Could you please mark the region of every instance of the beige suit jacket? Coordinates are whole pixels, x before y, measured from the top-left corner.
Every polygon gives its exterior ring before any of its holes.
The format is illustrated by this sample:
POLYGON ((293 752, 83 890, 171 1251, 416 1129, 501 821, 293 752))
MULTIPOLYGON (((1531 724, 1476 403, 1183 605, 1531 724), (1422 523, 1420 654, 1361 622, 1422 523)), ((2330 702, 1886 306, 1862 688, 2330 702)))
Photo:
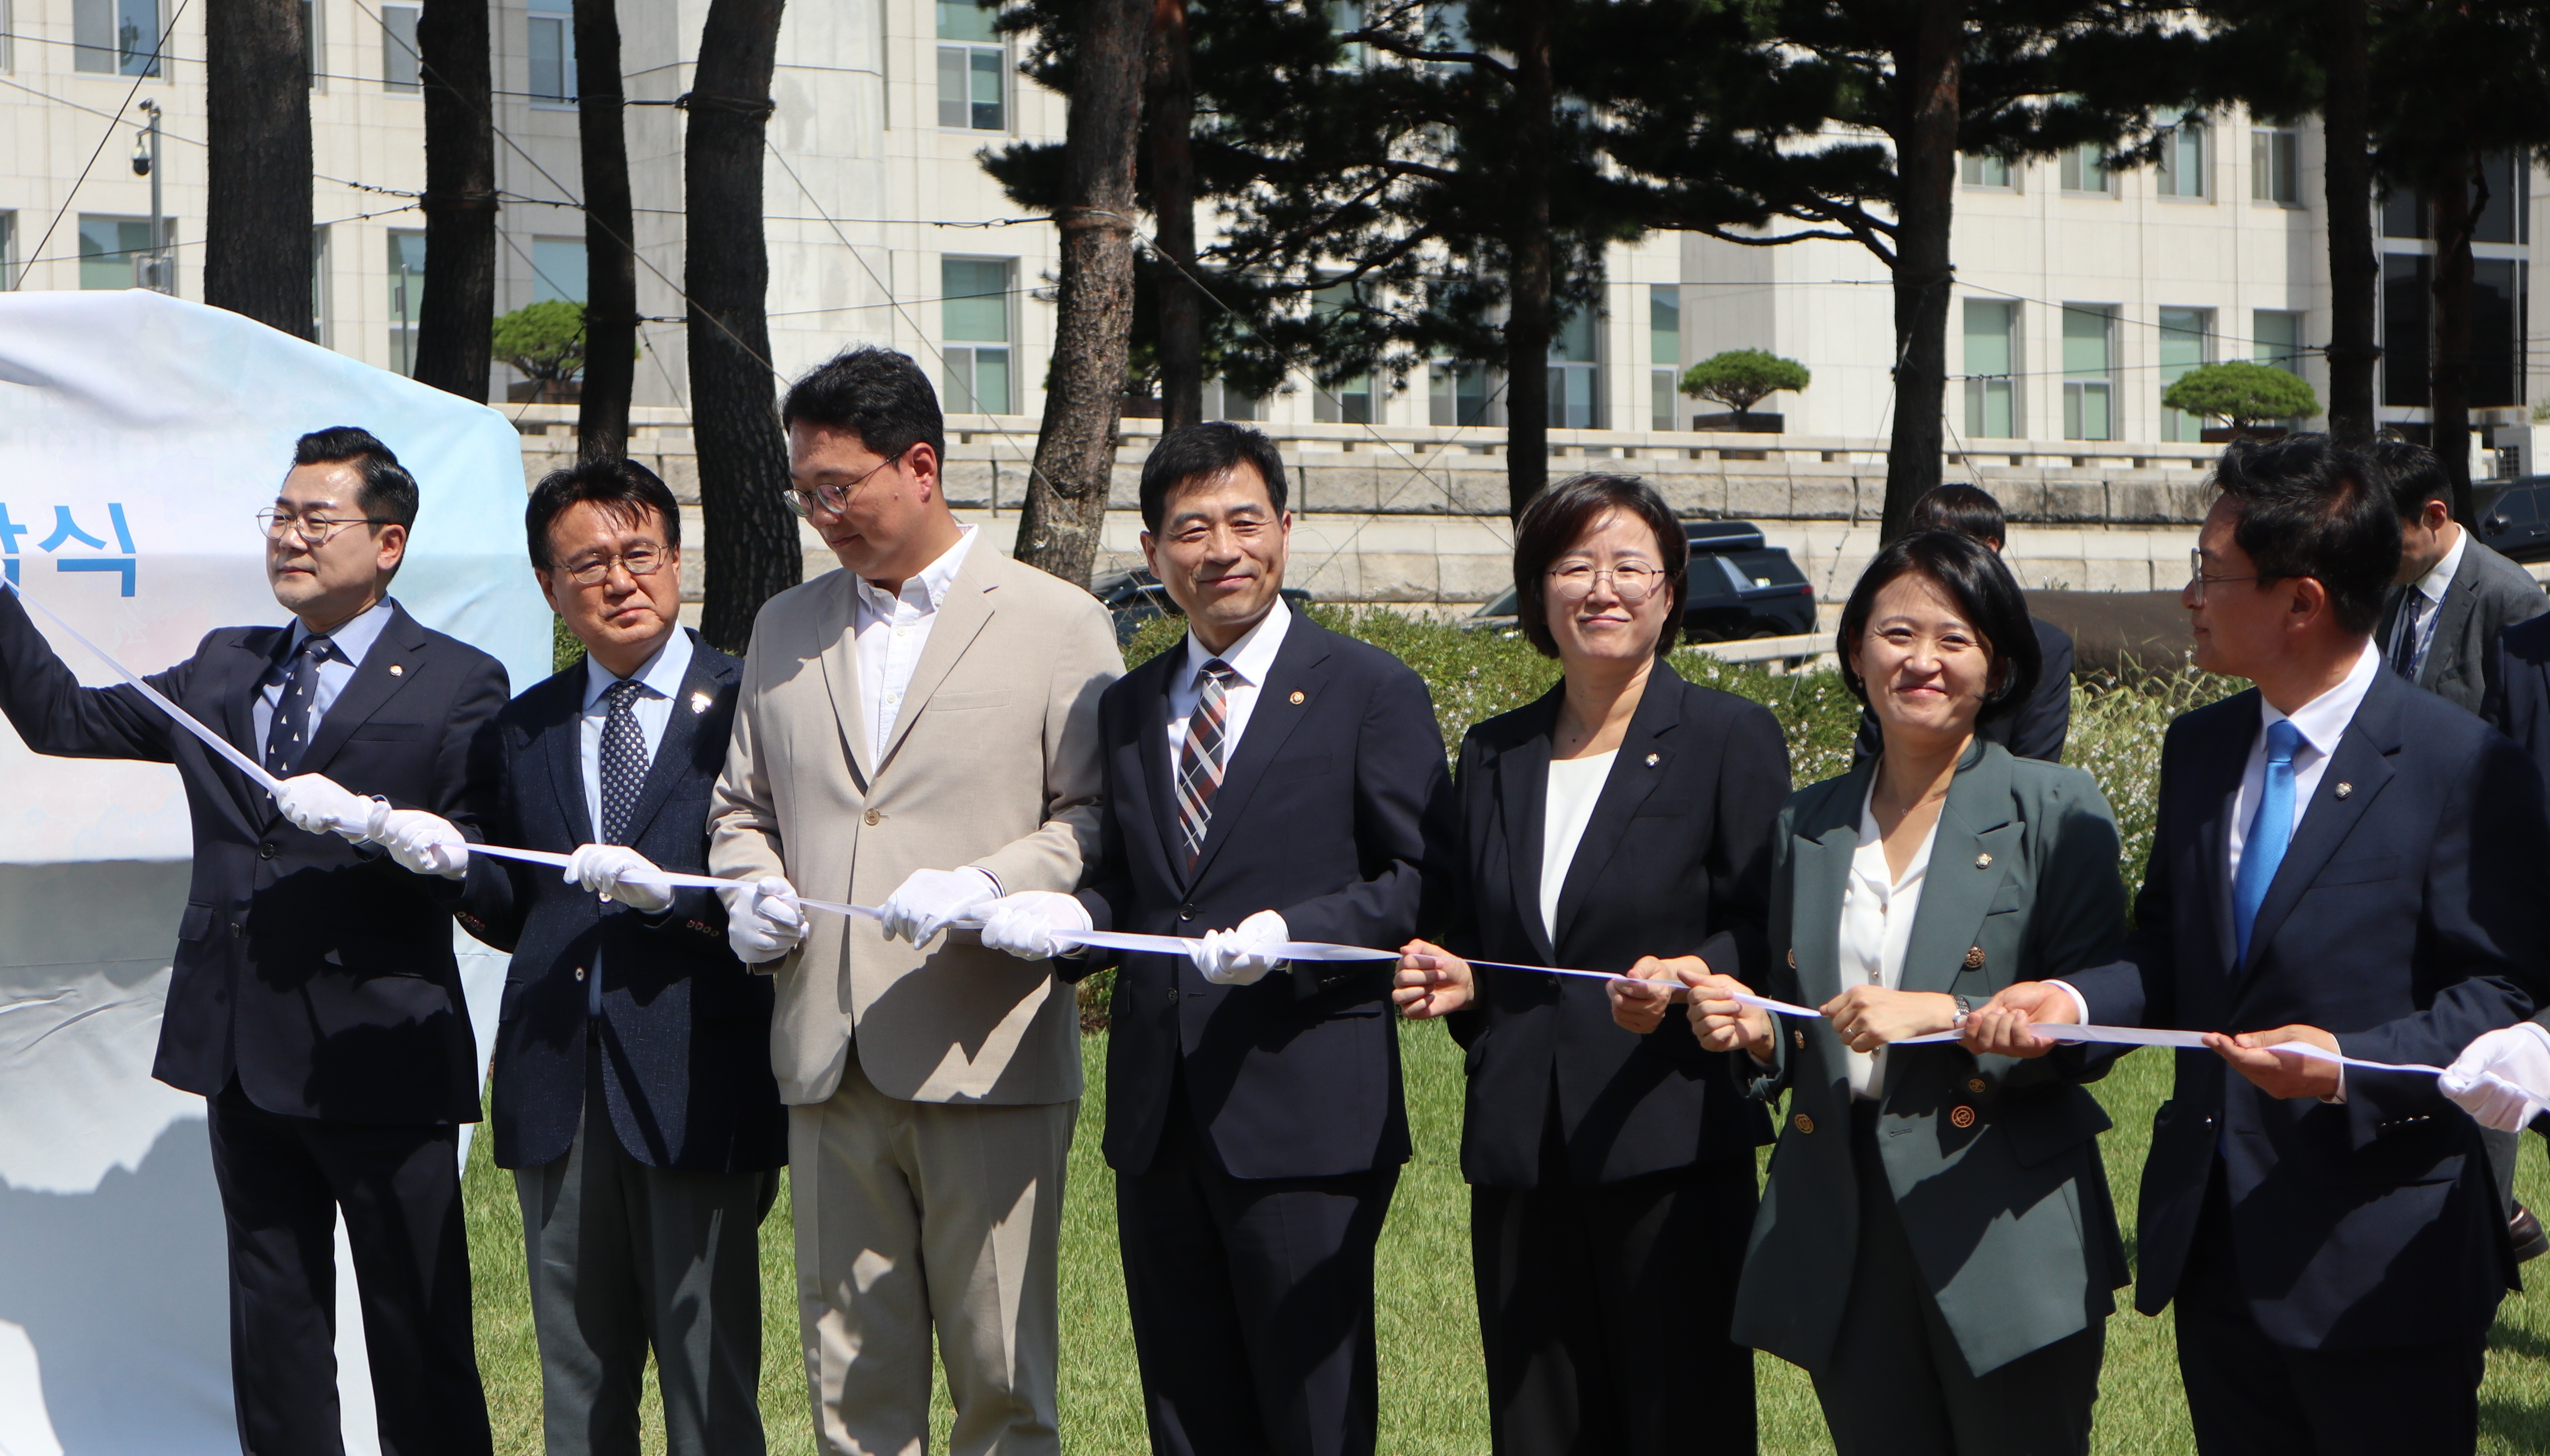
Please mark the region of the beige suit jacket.
MULTIPOLYGON (((855 651, 852 575, 839 569, 774 597, 759 612, 747 654, 727 764, 712 809, 711 871, 743 880, 782 874, 807 897, 876 907, 915 869, 981 866, 1008 891, 1074 891, 1098 844, 1102 767, 1097 699, 1123 669, 1108 616, 1091 595, 976 541, 934 618, 882 761, 872 762, 855 651)), ((771 1054, 783 1101, 800 1106, 830 1099, 854 1048, 867 1079, 886 1096, 907 1101, 1024 1105, 1067 1103, 1083 1091, 1075 998, 1049 967, 984 948, 973 931, 948 931, 921 949, 885 938, 876 922, 810 911, 806 942, 768 969, 778 978, 771 1054)))

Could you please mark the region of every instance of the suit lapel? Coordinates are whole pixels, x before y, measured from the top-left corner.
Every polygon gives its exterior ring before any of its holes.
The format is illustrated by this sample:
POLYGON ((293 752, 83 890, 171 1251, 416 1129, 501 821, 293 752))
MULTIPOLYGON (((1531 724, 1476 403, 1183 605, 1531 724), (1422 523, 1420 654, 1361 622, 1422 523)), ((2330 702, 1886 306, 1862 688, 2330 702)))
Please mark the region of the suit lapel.
POLYGON ((1838 936, 1841 905, 1858 839, 1860 811, 1866 796, 1873 759, 1833 781, 1818 814, 1794 825, 1791 849, 1794 872, 1791 936, 1801 1002, 1814 1007, 1839 991, 1838 936))
POLYGON ((862 793, 874 782, 875 766, 871 761, 870 734, 865 722, 862 687, 856 658, 854 626, 857 580, 845 567, 834 574, 832 589, 825 593, 814 621, 814 650, 820 661, 844 745, 845 755, 862 793))
MULTIPOLYGON (((1188 884, 1199 883, 1235 831, 1235 825, 1270 765, 1309 712, 1322 706, 1325 673, 1321 669, 1329 652, 1326 631, 1298 613, 1292 619, 1212 804, 1205 842, 1188 884)), ((1346 764, 1342 769, 1351 775, 1354 765, 1346 764)))
MULTIPOLYGON (((292 637, 289 626, 278 629, 251 629, 236 640, 237 654, 224 662, 225 673, 236 674, 240 681, 223 689, 224 721, 221 727, 227 738, 254 761, 262 762, 264 745, 255 732, 253 707, 265 677, 277 664, 292 637)), ((234 784, 248 821, 258 833, 280 818, 280 809, 262 789, 227 762, 208 754, 208 766, 234 784)))
POLYGON ((1500 751, 1495 766, 1516 908, 1541 964, 1555 964, 1556 954, 1548 930, 1539 915, 1547 774, 1555 723, 1564 688, 1562 683, 1532 706, 1536 723, 1523 739, 1500 751))
POLYGON ((715 656, 710 647, 693 634, 691 660, 673 702, 662 738, 655 749, 649 771, 631 814, 627 834, 628 842, 638 843, 674 789, 687 779, 701 723, 711 710, 722 689, 738 675, 736 662, 715 656))
POLYGON ((2195 839, 2200 859, 2199 877, 2209 923, 2213 927, 2218 968, 2236 974, 2238 959, 2228 842, 2248 754, 2256 739, 2261 716, 2260 697, 2254 688, 2236 700, 2242 706, 2230 717, 2226 733, 2197 764, 2198 777, 2189 790, 2189 804, 2195 812, 2195 839))
POLYGON ((997 585, 992 573, 999 554, 988 542, 979 539, 969 548, 945 596, 935 608, 927 642, 896 713, 893 730, 877 768, 881 773, 909 735, 928 703, 967 647, 990 622, 996 610, 997 585))
POLYGON ((391 618, 376 638, 349 682, 339 694, 321 721, 299 770, 304 773, 324 773, 354 728, 370 720, 413 679, 428 642, 425 631, 393 600, 391 618))
POLYGON ((539 739, 531 746, 547 774, 568 838, 579 844, 598 839, 597 814, 585 794, 582 767, 583 709, 590 669, 582 657, 570 668, 534 690, 551 694, 534 719, 539 739))
MULTIPOLYGON (((2263 899, 2250 937, 2253 951, 2269 945, 2280 925, 2394 776, 2388 757, 2399 750, 2398 695, 2412 690, 2394 674, 2380 670, 2325 768, 2306 808, 2297 805, 2300 822, 2263 899)), ((2244 976, 2262 958, 2254 953, 2242 970, 2244 976)))
POLYGON ((2473 538, 2464 551, 2463 558, 2448 586, 2446 595, 2437 607, 2433 631, 2417 676, 2417 685, 2431 689, 2445 668, 2447 655, 2458 657, 2458 645, 2476 609, 2481 563, 2477 551, 2483 547, 2473 538))
POLYGON ((1965 957, 2015 857, 2024 825, 2012 820, 2011 792, 2011 760, 2005 750, 1979 743, 1970 751, 1976 755, 1955 775, 1942 808, 1901 976, 1901 991, 1948 993, 1963 968, 1965 957))
POLYGON ((1132 691, 1131 706, 1139 728, 1133 749, 1137 766, 1129 792, 1137 796, 1141 810, 1128 818, 1137 821, 1147 819, 1169 880, 1182 886, 1186 883, 1185 856, 1177 834, 1167 732, 1171 719, 1170 694, 1177 675, 1185 669, 1187 650, 1183 640, 1136 670, 1151 674, 1148 684, 1132 691))
POLYGON ((1679 722, 1683 681, 1665 664, 1659 661, 1652 669, 1570 864, 1558 870, 1564 875, 1553 921, 1555 944, 1566 945, 1576 913, 1625 838, 1631 820, 1669 771, 1673 750, 1671 735, 1679 722))

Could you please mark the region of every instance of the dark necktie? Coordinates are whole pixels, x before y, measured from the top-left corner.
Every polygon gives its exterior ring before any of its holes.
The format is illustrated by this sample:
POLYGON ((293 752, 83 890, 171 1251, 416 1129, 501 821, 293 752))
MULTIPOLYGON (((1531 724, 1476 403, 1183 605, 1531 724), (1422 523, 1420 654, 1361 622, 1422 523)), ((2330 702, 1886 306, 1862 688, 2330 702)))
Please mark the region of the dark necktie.
POLYGON ((600 741, 601 843, 626 844, 633 813, 649 767, 643 733, 636 720, 633 708, 642 689, 635 680, 615 681, 605 692, 609 707, 600 741))
POLYGON ((292 777, 304 757, 314 728, 314 703, 320 682, 322 661, 333 645, 331 637, 314 634, 305 637, 295 650, 267 733, 263 766, 278 777, 292 777))
POLYGON ((2419 616, 2426 599, 2421 592, 2411 589, 2402 603, 2391 664, 2400 675, 2413 682, 2416 676, 2416 647, 2419 634, 2419 616))
POLYGON ((1212 800, 1224 776, 1226 747, 1226 686, 1236 675, 1226 663, 1215 658, 1203 665, 1200 698, 1188 720, 1177 771, 1176 794, 1179 832, 1186 852, 1185 867, 1192 870, 1201 854, 1209 826, 1212 800))

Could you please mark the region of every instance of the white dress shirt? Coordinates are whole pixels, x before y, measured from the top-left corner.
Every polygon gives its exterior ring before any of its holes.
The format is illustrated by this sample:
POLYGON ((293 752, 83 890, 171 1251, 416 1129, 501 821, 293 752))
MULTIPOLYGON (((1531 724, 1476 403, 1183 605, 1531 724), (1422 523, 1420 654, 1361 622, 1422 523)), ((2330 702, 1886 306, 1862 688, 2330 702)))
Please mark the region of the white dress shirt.
MULTIPOLYGON (((1256 702, 1294 616, 1279 595, 1269 613, 1218 657, 1234 675, 1226 686, 1223 762, 1226 769, 1234 758, 1256 702)), ((1203 668, 1218 656, 1203 646, 1191 630, 1184 640, 1185 666, 1169 685, 1169 801, 1175 804, 1176 781, 1189 719, 1200 701, 1203 668)))
MULTIPOLYGON (((641 733, 649 766, 658 750, 694 651, 688 631, 677 626, 669 639, 633 676, 641 689, 631 709, 641 733)), ((602 841, 604 810, 601 787, 601 743, 610 709, 605 694, 618 679, 588 654, 585 696, 579 721, 579 757, 585 802, 591 819, 589 843, 602 841)), ((604 949, 594 946, 588 980, 588 1016, 601 1016, 604 949)))
POLYGON ((1618 749, 1569 760, 1554 759, 1549 763, 1544 810, 1544 833, 1539 884, 1539 911, 1547 933, 1554 945, 1557 937, 1555 916, 1564 883, 1618 753, 1618 749))
MULTIPOLYGON (((329 632, 332 648, 319 659, 319 681, 314 692, 309 729, 314 738, 330 708, 353 676, 395 612, 387 598, 329 632)), ((303 641, 311 634, 306 625, 296 620, 292 628, 290 645, 280 660, 266 671, 251 706, 252 728, 257 756, 261 757, 274 716, 278 710, 289 669, 303 641)))
MULTIPOLYGON (((1937 829, 1936 816, 1901 876, 1890 873, 1883 836, 1871 808, 1876 777, 1873 772, 1863 801, 1858 837, 1845 887, 1838 925, 1839 972, 1843 989, 1866 983, 1898 991, 1913 922, 1916 918, 1937 829)), ((1872 1054, 1845 1049, 1849 1083, 1855 1099, 1876 1101, 1883 1094, 1887 1052, 1883 1047, 1872 1054)))
POLYGON ((871 764, 880 767, 893 738, 915 669, 925 649, 935 617, 973 543, 977 528, 961 525, 959 538, 933 561, 890 593, 862 578, 854 578, 853 630, 862 708, 870 740, 871 764))
POLYGON ((2454 545, 2437 563, 2413 583, 2400 613, 2392 641, 2385 644, 2385 661, 2396 661, 2401 635, 2413 633, 2413 647, 2407 675, 2412 682, 2421 671, 2431 645, 2443 603, 2470 543, 2470 534, 2456 525, 2454 545))

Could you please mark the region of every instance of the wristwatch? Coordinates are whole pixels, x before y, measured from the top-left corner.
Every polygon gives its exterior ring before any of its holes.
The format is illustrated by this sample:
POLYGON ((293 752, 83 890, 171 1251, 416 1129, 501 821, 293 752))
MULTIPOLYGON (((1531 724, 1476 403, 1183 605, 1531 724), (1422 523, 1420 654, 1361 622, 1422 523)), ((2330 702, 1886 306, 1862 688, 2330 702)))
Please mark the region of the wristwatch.
POLYGON ((1955 1019, 1951 1029, 1961 1031, 1973 1010, 1970 1000, 1967 996, 1955 993, 1952 997, 1956 1010, 1955 1019))

